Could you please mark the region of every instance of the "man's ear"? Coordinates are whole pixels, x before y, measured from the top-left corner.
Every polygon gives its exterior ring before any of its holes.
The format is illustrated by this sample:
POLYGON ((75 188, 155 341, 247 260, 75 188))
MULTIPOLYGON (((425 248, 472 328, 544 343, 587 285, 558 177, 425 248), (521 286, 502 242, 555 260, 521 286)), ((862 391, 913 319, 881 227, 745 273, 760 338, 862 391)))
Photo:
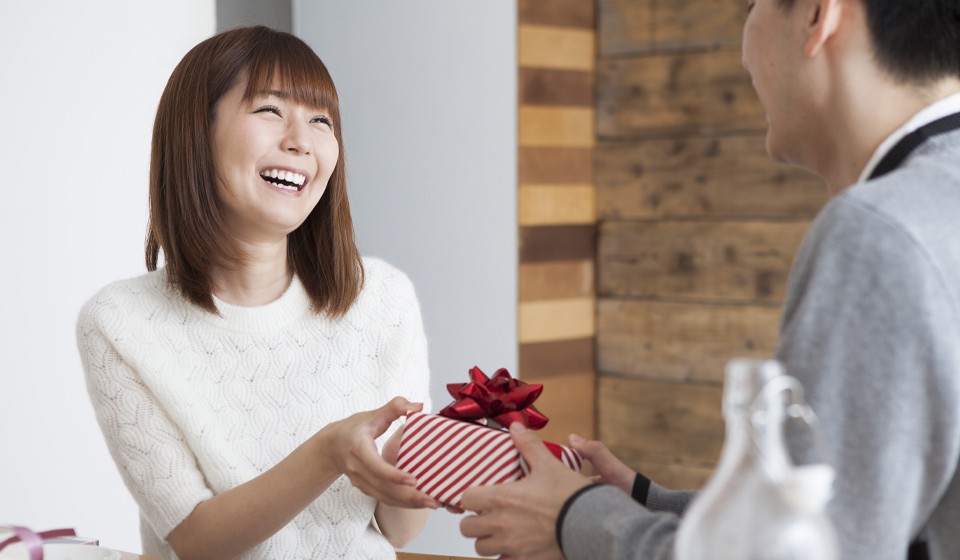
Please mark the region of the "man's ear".
POLYGON ((816 56, 829 39, 836 33, 844 16, 844 10, 848 8, 846 0, 814 0, 804 4, 805 13, 805 28, 807 39, 804 49, 804 54, 809 57, 816 56))

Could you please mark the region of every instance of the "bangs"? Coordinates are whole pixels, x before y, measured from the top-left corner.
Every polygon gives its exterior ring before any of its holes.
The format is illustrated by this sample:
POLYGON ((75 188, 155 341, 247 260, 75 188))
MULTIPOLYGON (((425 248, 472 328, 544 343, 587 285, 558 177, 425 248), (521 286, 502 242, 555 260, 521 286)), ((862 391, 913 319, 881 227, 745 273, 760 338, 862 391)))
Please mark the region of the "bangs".
POLYGON ((318 110, 327 112, 339 124, 339 110, 337 94, 331 77, 321 61, 308 45, 286 34, 276 33, 270 40, 261 42, 251 54, 247 68, 248 79, 244 100, 249 101, 259 94, 266 91, 278 91, 296 103, 318 110))

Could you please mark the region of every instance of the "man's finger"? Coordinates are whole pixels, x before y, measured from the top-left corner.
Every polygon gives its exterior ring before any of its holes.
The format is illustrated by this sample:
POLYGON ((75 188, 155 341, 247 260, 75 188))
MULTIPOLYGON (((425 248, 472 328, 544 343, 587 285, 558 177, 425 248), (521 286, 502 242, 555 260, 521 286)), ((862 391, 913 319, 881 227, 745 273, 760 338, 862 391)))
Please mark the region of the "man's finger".
POLYGON ((460 529, 463 536, 469 538, 482 538, 489 537, 494 531, 489 515, 470 515, 461 520, 460 525, 460 529))
POLYGON ((471 511, 478 512, 487 511, 492 509, 494 496, 498 493, 499 489, 497 486, 480 486, 468 488, 463 494, 461 500, 461 508, 471 511))
POLYGON ((517 449, 529 467, 533 470, 544 464, 545 461, 553 460, 556 461, 556 457, 550 452, 539 438, 534 435, 524 426, 519 422, 513 422, 510 427, 510 434, 517 449))

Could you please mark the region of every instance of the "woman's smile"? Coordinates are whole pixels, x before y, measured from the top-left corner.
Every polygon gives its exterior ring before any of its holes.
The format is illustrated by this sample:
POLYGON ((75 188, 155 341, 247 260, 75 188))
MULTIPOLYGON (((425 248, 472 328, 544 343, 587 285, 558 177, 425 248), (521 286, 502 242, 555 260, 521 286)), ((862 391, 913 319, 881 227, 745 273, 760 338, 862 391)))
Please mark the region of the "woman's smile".
POLYGON ((301 191, 308 182, 306 173, 300 170, 296 170, 284 167, 269 167, 260 171, 259 176, 266 182, 272 186, 278 188, 287 193, 296 193, 301 191))

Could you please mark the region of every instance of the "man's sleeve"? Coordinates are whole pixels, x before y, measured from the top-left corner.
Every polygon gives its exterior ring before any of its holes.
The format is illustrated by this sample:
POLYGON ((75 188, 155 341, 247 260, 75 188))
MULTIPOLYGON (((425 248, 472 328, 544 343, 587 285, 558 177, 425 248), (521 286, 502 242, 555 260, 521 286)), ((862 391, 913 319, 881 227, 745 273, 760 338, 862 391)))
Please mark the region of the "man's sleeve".
MULTIPOLYGON (((822 425, 831 461, 836 469, 835 496, 827 507, 841 542, 841 557, 848 560, 904 560, 909 543, 918 535, 944 493, 956 469, 960 444, 960 333, 957 308, 944 286, 944 275, 918 241, 895 220, 850 196, 835 200, 816 221, 794 266, 783 316, 777 357, 785 363, 788 373, 799 379, 822 425)), ((791 429, 790 439, 795 454, 810 462, 816 454, 802 432, 791 429)))
POLYGON ((558 539, 565 557, 569 560, 667 560, 673 558, 673 546, 679 519, 675 514, 664 512, 653 512, 641 505, 616 487, 604 485, 596 485, 587 489, 569 500, 562 515, 558 539))

